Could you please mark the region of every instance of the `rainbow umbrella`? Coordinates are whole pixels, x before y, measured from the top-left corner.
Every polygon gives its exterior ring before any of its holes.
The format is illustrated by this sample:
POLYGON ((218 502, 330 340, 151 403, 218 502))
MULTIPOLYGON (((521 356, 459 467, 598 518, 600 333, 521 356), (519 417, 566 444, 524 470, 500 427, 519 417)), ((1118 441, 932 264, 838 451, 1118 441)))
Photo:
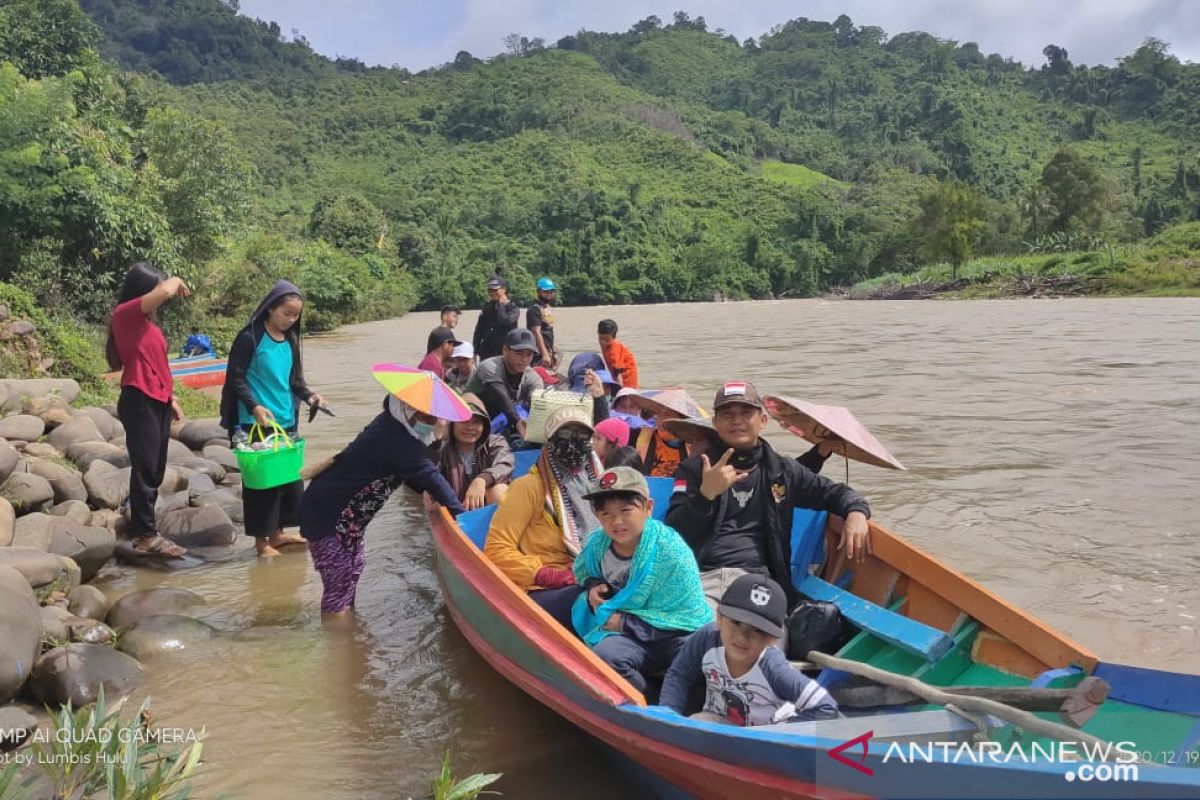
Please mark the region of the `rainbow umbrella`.
POLYGON ((390 363, 381 363, 373 366, 372 375, 389 393, 421 412, 450 421, 463 422, 471 419, 472 411, 465 401, 456 391, 445 384, 442 379, 432 372, 390 363))

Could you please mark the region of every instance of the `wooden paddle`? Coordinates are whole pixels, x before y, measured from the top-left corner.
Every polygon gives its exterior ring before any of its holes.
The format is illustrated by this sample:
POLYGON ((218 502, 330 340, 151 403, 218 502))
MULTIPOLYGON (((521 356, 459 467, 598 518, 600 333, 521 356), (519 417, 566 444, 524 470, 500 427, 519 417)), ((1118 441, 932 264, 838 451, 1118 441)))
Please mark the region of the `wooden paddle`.
MULTIPOLYGON (((1107 698, 1110 687, 1105 680, 1089 675, 1073 688, 1067 689, 1035 687, 954 686, 937 687, 948 694, 965 695, 990 699, 1025 711, 1057 711, 1063 722, 1076 728, 1083 727, 1107 698)), ((875 684, 834 689, 833 694, 839 704, 851 708, 860 708, 911 704, 923 701, 919 695, 899 687, 875 684)))
MULTIPOLYGON (((951 687, 935 687, 914 678, 897 674, 855 661, 840 658, 816 651, 807 653, 807 660, 820 667, 841 671, 860 676, 887 686, 904 690, 929 703, 941 705, 979 725, 979 715, 993 715, 1032 733, 1064 741, 1091 744, 1107 755, 1103 760, 1114 761, 1123 754, 1112 743, 1066 725, 1042 719, 1026 711, 993 699, 954 692, 951 687)), ((1085 699, 1102 691, 1107 697, 1108 687, 1106 683, 1097 679, 1099 684, 1090 684, 1083 694, 1085 699)), ((1079 698, 1069 694, 1063 706, 1069 703, 1076 708, 1080 702, 1079 698)), ((962 687, 995 691, 1005 687, 962 687)), ((1008 687, 1029 691, 1032 687, 1008 687)), ((1058 692, 1075 690, 1044 690, 1058 692)))

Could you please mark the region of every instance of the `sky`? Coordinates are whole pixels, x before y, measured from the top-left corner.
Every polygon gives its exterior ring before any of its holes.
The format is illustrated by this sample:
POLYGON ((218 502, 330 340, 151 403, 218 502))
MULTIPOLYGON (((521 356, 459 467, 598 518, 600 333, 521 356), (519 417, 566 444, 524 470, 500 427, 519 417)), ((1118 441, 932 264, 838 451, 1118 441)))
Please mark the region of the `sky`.
POLYGON ((1200 62, 1200 0, 807 0, 673 0, 667 4, 659 0, 440 0, 240 0, 242 14, 278 22, 287 36, 294 27, 323 55, 358 58, 369 65, 400 66, 416 71, 451 61, 460 49, 484 59, 504 50, 502 37, 514 31, 530 38, 541 37, 549 44, 581 29, 619 33, 652 13, 666 22, 681 8, 693 17, 704 16, 710 31, 720 27, 740 40, 765 34, 772 26, 797 17, 831 21, 844 12, 858 25, 876 25, 890 35, 919 29, 945 39, 976 42, 984 53, 996 52, 1031 65, 1043 64, 1042 48, 1050 42, 1066 48, 1073 63, 1110 64, 1134 51, 1147 36, 1165 40, 1179 60, 1200 62))

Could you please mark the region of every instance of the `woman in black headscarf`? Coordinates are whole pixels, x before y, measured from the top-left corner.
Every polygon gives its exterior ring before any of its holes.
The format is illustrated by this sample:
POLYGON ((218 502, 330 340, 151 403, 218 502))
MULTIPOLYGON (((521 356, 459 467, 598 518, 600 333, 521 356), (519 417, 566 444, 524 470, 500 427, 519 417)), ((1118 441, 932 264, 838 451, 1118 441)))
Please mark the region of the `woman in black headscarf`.
MULTIPOLYGON (((318 408, 324 401, 306 385, 301 360, 300 327, 304 299, 298 288, 287 280, 279 280, 259 305, 235 340, 230 352, 221 403, 221 425, 229 431, 234 445, 248 436, 255 424, 268 435, 276 423, 292 437, 297 433, 301 402, 318 408)), ((298 511, 304 483, 300 479, 268 490, 243 487, 244 522, 246 534, 255 537, 259 557, 275 557, 282 546, 306 544, 297 533, 285 533, 283 528, 298 525, 298 511)))

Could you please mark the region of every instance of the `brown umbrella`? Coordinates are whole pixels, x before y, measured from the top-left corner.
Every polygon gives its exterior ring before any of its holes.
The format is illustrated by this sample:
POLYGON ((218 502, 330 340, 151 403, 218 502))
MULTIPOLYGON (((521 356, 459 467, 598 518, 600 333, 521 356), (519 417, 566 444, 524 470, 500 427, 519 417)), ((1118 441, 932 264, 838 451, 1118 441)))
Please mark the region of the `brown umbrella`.
POLYGON ((708 416, 707 412, 698 405, 684 389, 675 387, 658 390, 643 390, 637 395, 632 397, 633 402, 640 408, 647 409, 657 418, 665 410, 673 412, 685 418, 696 418, 708 416))
POLYGON ((766 395, 764 400, 768 413, 786 429, 814 444, 834 443, 834 452, 847 458, 886 468, 905 470, 905 468, 846 407, 817 404, 780 395, 766 395))

